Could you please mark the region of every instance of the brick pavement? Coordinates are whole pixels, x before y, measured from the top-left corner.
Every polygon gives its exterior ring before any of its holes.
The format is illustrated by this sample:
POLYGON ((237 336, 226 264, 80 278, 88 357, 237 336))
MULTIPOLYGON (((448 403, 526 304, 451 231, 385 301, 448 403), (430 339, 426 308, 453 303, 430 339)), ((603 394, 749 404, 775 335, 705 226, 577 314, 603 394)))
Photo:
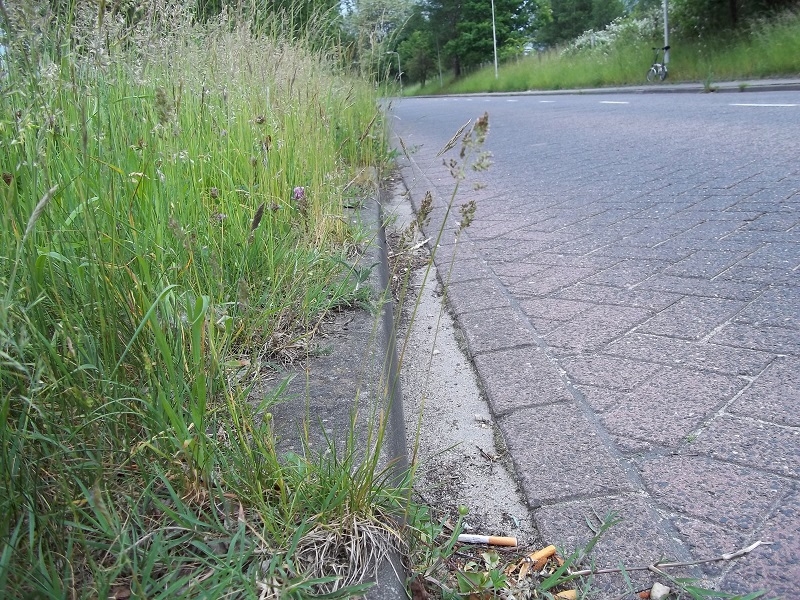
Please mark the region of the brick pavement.
MULTIPOLYGON (((760 539, 774 543, 737 562, 710 564, 687 573, 728 591, 746 592, 765 588, 778 597, 791 598, 800 579, 800 300, 800 130, 797 119, 783 129, 777 122, 755 131, 725 118, 664 111, 656 131, 644 131, 645 117, 616 117, 556 110, 544 116, 535 105, 525 122, 498 100, 468 105, 468 116, 489 109, 495 162, 484 190, 463 195, 478 200, 478 217, 454 250, 452 235, 444 237, 436 259, 445 274, 455 254, 447 296, 512 456, 542 538, 573 547, 592 536, 584 519, 613 510, 625 519, 597 548, 598 565, 639 565, 663 556, 684 560, 700 559, 734 550, 760 539)), ((395 107, 397 135, 421 147, 404 166, 404 179, 416 204, 426 188, 435 192, 439 224, 452 183, 435 152, 445 142, 424 126, 416 127, 415 100, 395 107)), ((619 586, 619 577, 599 580, 609 590, 619 586)), ((643 586, 646 574, 633 577, 643 586)))

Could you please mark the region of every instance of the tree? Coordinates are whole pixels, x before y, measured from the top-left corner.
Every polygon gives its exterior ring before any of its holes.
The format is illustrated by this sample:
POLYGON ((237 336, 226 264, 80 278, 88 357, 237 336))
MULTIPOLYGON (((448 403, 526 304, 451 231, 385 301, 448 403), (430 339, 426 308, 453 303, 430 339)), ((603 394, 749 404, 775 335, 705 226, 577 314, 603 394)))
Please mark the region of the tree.
POLYGON ((398 47, 405 73, 411 81, 415 81, 424 86, 436 66, 435 55, 435 49, 429 32, 417 29, 406 39, 401 42, 398 47))
POLYGON ((622 16, 627 12, 621 0, 593 0, 592 4, 591 15, 592 21, 591 28, 597 30, 602 29, 614 20, 622 16))
POLYGON ((386 52, 396 51, 398 39, 413 10, 412 0, 342 0, 342 7, 345 13, 345 32, 352 42, 353 63, 358 64, 362 73, 369 73, 380 77, 393 68, 386 52))
MULTIPOLYGON (((428 16, 433 43, 448 59, 456 76, 459 76, 464 68, 476 66, 493 59, 492 10, 491 0, 428 0, 424 10, 428 16)), ((541 21, 550 15, 545 0, 494 0, 497 44, 500 51, 504 46, 516 44, 522 39, 529 38, 540 25, 541 21)))
POLYGON ((738 27, 746 20, 785 8, 795 6, 797 0, 670 0, 673 17, 673 24, 678 28, 693 36, 701 36, 705 34, 738 27))
POLYGON ((543 41, 550 44, 555 44, 571 40, 592 29, 597 30, 601 29, 617 18, 625 14, 625 5, 619 0, 552 0, 552 21, 544 30, 543 41))
POLYGON ((543 41, 549 44, 554 44, 573 39, 591 28, 592 14, 592 0, 552 0, 552 20, 543 33, 543 41))
POLYGON ((294 33, 304 34, 307 26, 314 21, 319 26, 319 19, 324 18, 328 20, 326 24, 335 23, 338 28, 341 15, 339 11, 339 0, 196 0, 196 13, 199 20, 204 21, 217 16, 222 12, 223 8, 228 10, 229 14, 257 26, 273 15, 281 15, 283 25, 289 25, 294 33))

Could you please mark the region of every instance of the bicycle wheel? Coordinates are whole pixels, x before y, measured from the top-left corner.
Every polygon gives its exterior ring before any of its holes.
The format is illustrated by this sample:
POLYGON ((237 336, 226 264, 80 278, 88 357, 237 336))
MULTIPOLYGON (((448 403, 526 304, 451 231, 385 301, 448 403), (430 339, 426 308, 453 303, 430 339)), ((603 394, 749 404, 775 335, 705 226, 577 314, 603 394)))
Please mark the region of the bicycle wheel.
POLYGON ((660 69, 659 76, 660 80, 663 81, 667 78, 668 72, 667 68, 668 67, 664 66, 660 69))
POLYGON ((647 74, 646 78, 647 82, 652 82, 656 79, 657 75, 657 71, 655 67, 651 67, 647 74))

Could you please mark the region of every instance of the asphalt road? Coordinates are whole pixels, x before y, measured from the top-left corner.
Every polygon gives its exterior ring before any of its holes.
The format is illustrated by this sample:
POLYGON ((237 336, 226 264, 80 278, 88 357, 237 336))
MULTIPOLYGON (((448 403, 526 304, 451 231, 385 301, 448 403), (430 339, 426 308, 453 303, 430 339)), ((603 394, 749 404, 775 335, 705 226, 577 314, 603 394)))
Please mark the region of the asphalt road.
MULTIPOLYGON (((436 240, 437 229, 445 223, 436 259, 441 273, 450 273, 447 296, 515 467, 542 539, 572 547, 592 537, 586 520, 613 510, 625 519, 598 545, 598 564, 638 566, 665 556, 686 561, 718 556, 760 540, 771 542, 742 559, 707 564, 685 572, 726 591, 747 592, 762 588, 781 598, 795 597, 800 576, 800 165, 800 91, 741 94, 639 94, 452 97, 396 100, 391 110, 393 128, 410 155, 402 161, 404 178, 415 206, 431 190, 436 205, 427 235, 436 240), (454 245, 459 211, 445 212, 455 181, 437 153, 464 122, 489 112, 492 167, 477 176, 487 187, 477 190, 464 180, 454 204, 477 201, 476 220, 454 245)), ((609 590, 620 588, 620 577, 598 579, 609 590)), ((646 586, 647 575, 635 576, 636 585, 646 586)))

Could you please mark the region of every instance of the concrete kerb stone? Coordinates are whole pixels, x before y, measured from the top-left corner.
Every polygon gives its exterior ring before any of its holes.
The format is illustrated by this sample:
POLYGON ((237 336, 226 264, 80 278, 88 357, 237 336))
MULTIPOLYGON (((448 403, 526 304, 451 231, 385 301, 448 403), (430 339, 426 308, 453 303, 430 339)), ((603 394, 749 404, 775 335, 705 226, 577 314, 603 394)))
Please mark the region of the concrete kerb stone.
POLYGON ((703 83, 665 83, 597 88, 584 88, 557 90, 532 90, 509 92, 487 92, 463 94, 423 95, 417 97, 426 98, 455 96, 464 97, 477 97, 489 95, 496 96, 535 96, 621 94, 697 93, 739 93, 773 91, 800 91, 800 79, 765 79, 739 81, 713 82, 708 86, 703 83))

